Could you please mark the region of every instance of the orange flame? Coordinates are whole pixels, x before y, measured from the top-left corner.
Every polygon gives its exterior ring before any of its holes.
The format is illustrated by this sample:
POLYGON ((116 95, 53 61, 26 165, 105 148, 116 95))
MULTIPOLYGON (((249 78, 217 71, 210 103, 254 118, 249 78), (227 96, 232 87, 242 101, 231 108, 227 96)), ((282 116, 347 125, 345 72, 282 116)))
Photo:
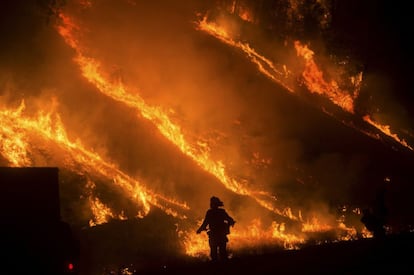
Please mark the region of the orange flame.
MULTIPOLYGON (((251 223, 241 228, 237 225, 231 229, 231 233, 229 236, 229 244, 232 249, 241 249, 247 247, 258 247, 268 245, 273 245, 285 248, 286 249, 299 249, 299 246, 305 242, 305 238, 294 234, 290 234, 286 232, 284 223, 272 222, 270 226, 266 228, 263 226, 261 220, 255 218, 251 223)), ((197 234, 194 232, 186 234, 184 243, 187 255, 204 257, 208 256, 209 250, 207 238, 207 234, 197 234)))
MULTIPOLYGON (((153 123, 164 137, 170 141, 184 154, 190 158, 200 167, 213 175, 227 188, 235 193, 251 197, 263 207, 285 217, 298 221, 302 221, 301 217, 295 216, 290 208, 278 209, 273 206, 275 199, 266 192, 248 190, 243 184, 226 174, 226 166, 220 161, 212 160, 208 143, 199 141, 192 144, 187 141, 179 125, 175 123, 161 107, 148 105, 133 88, 125 86, 121 81, 112 81, 105 72, 102 63, 92 57, 86 55, 87 49, 83 48, 80 40, 81 30, 68 15, 60 14, 62 24, 57 26, 58 31, 65 41, 75 52, 75 61, 79 66, 84 77, 97 88, 99 92, 137 111, 139 115, 153 123)), ((286 233, 285 224, 274 221, 269 228, 263 228, 259 221, 253 221, 251 225, 243 229, 235 228, 231 235, 232 245, 241 246, 260 243, 275 243, 282 244, 285 248, 294 249, 304 242, 306 232, 324 231, 332 228, 314 219, 303 224, 302 230, 298 235, 286 233)), ((223 28, 207 23, 205 18, 199 23, 199 28, 210 33, 226 43, 240 49, 248 55, 262 73, 289 91, 294 93, 291 73, 285 65, 277 67, 270 60, 259 54, 247 44, 235 41, 223 28)), ((94 162, 88 159, 89 164, 88 169, 97 169, 103 174, 125 189, 127 194, 141 201, 159 206, 166 212, 172 210, 164 205, 171 205, 187 209, 187 205, 150 193, 146 190, 137 193, 134 189, 138 183, 111 165, 105 163, 101 160, 94 162), (158 202, 157 198, 165 201, 162 205, 158 202), (106 171, 101 172, 99 167, 106 171)), ((187 254, 191 255, 204 254, 208 250, 204 235, 197 235, 193 232, 180 232, 185 241, 187 254)), ((92 223, 96 223, 115 216, 110 209, 95 199, 91 198, 94 209, 99 209, 95 215, 95 219, 92 223), (103 213, 103 218, 98 214, 103 213)), ((348 102, 343 106, 348 106, 349 98, 339 100, 341 95, 339 90, 330 88, 329 84, 323 81, 316 85, 318 91, 323 91, 324 95, 332 93, 336 96, 332 98, 341 102, 348 102)), ((305 51, 307 57, 306 62, 318 72, 317 67, 309 53, 305 51)), ((308 83, 312 83, 313 79, 309 78, 308 83)), ((90 158, 89 154, 84 154, 90 158)))
MULTIPOLYGON (((179 148, 181 152, 189 157, 196 162, 199 166, 213 175, 227 188, 235 193, 252 197, 255 200, 263 207, 280 215, 285 215, 285 211, 277 209, 272 203, 274 198, 265 192, 260 192, 249 190, 238 181, 227 175, 225 165, 220 161, 214 161, 209 154, 209 147, 204 143, 200 143, 190 144, 185 138, 181 130, 181 127, 173 122, 168 115, 162 108, 148 105, 145 102, 137 93, 128 92, 128 88, 124 86, 122 82, 118 81, 115 83, 105 76, 99 62, 93 58, 85 56, 79 41, 75 37, 76 32, 80 30, 67 15, 61 14, 62 24, 58 26, 58 30, 68 45, 72 47, 76 52, 75 60, 81 68, 83 76, 94 85, 102 93, 117 101, 124 103, 127 106, 135 109, 145 118, 152 122, 157 127, 161 134, 179 148)), ((292 214, 287 217, 296 219, 292 214)))
POLYGON ((0 146, 1 152, 4 158, 8 160, 12 166, 20 167, 18 166, 29 166, 31 162, 28 149, 29 145, 27 141, 26 135, 18 130, 14 121, 19 117, 25 106, 23 101, 19 108, 15 111, 4 110, 0 114, 0 121, 2 121, 1 136, 2 136, 0 146))
POLYGON ((299 41, 295 41, 294 43, 298 56, 302 56, 305 60, 305 69, 302 75, 305 81, 305 85, 306 85, 310 92, 315 93, 326 96, 328 98, 335 104, 339 106, 346 111, 350 113, 354 113, 354 100, 359 94, 358 89, 352 96, 347 92, 340 89, 336 81, 332 79, 330 83, 329 83, 324 80, 323 73, 318 67, 313 58, 314 52, 309 49, 306 45, 302 45, 299 41))
MULTIPOLYGON (((24 117, 22 113, 25 107, 24 100, 18 109, 14 111, 5 109, 0 114, 0 120, 2 123, 1 133, 3 137, 0 144, 1 152, 4 158, 16 166, 32 166, 33 162, 29 155, 32 155, 30 142, 30 136, 33 135, 39 136, 49 142, 53 142, 64 150, 71 158, 76 163, 81 164, 82 169, 89 174, 103 176, 108 179, 112 179, 113 183, 123 189, 129 197, 143 207, 143 212, 139 215, 146 215, 150 209, 151 204, 175 216, 184 218, 185 217, 172 210, 168 205, 172 205, 181 209, 188 209, 187 205, 151 192, 143 187, 138 181, 131 178, 120 170, 113 164, 105 161, 98 154, 91 152, 84 148, 80 141, 75 142, 71 142, 68 138, 62 122, 58 114, 40 112, 35 118, 24 117)), ((67 161, 66 166, 72 165, 67 161)))
MULTIPOLYGON (((328 82, 324 77, 323 71, 319 68, 314 59, 314 52, 306 45, 302 45, 301 41, 295 41, 294 46, 298 56, 302 57, 305 61, 304 71, 302 73, 303 81, 305 85, 311 93, 315 93, 328 99, 343 110, 354 115, 354 100, 359 97, 362 81, 362 72, 350 77, 349 81, 355 89, 351 91, 342 90, 339 86, 337 81, 333 79, 328 82)), ((235 40, 232 36, 226 29, 225 25, 221 25, 207 20, 207 15, 196 24, 197 29, 201 30, 215 37, 224 43, 241 50, 247 55, 251 62, 255 64, 261 73, 270 79, 283 87, 288 91, 294 93, 294 83, 292 79, 292 72, 283 64, 278 70, 273 62, 258 53, 246 43, 235 40)), ((390 126, 384 126, 374 122, 367 115, 362 119, 369 123, 388 136, 407 148, 413 151, 413 147, 409 145, 406 141, 400 138, 395 134, 391 133, 390 126)), ((378 139, 377 136, 363 129, 356 129, 373 138, 378 139)), ((295 10, 296 1, 293 1, 292 11, 295 10)), ((341 121, 349 126, 355 128, 352 124, 341 121)), ((322 110, 327 113, 324 109, 322 110)))
POLYGON ((239 49, 246 53, 247 55, 254 64, 256 64, 260 72, 270 79, 283 87, 290 92, 294 92, 293 85, 288 83, 291 73, 285 65, 276 65, 268 59, 262 55, 258 53, 246 43, 234 40, 225 27, 208 21, 205 15, 202 20, 197 23, 196 27, 200 30, 204 31, 215 37, 221 41, 229 45, 239 49))
POLYGON ((400 139, 397 134, 391 132, 390 127, 389 125, 382 125, 373 121, 369 115, 365 115, 363 118, 364 120, 382 132, 388 136, 399 142, 400 144, 413 151, 414 149, 414 148, 407 143, 404 139, 400 139))

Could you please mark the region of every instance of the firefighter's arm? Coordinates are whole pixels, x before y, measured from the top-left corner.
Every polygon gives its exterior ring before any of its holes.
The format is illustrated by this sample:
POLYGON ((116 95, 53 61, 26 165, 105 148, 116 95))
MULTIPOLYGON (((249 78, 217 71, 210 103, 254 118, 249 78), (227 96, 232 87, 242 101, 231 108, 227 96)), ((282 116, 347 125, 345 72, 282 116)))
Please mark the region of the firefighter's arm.
POLYGON ((204 226, 204 222, 197 230, 196 233, 199 234, 203 231, 207 230, 205 224, 204 226))
POLYGON ((227 213, 226 212, 228 224, 231 226, 235 226, 233 225, 237 222, 227 213))
POLYGON ((207 226, 208 222, 207 221, 207 217, 206 217, 203 222, 197 230, 196 233, 199 234, 203 231, 207 230, 207 226))

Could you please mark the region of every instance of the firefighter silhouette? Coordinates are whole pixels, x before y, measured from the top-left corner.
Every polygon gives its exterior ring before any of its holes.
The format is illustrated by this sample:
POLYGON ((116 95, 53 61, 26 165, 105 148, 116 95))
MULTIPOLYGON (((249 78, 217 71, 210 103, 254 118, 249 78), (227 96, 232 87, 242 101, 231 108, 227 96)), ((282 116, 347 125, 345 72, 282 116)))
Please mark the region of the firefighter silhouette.
POLYGON ((208 237, 209 238, 210 256, 212 261, 224 260, 228 260, 227 245, 228 239, 227 235, 230 234, 230 227, 234 226, 235 221, 226 211, 223 207, 224 205, 222 201, 218 197, 212 196, 210 199, 210 209, 207 210, 205 217, 201 225, 197 230, 197 234, 199 234, 203 231, 207 231, 208 237))

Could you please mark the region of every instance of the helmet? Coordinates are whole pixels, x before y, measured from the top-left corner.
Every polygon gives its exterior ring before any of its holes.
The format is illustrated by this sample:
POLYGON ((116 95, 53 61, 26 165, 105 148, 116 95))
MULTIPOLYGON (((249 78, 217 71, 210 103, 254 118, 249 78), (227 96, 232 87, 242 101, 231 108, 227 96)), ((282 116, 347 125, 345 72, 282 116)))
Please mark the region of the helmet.
POLYGON ((219 207, 224 205, 223 203, 218 197, 212 196, 210 199, 210 206, 213 207, 219 207))

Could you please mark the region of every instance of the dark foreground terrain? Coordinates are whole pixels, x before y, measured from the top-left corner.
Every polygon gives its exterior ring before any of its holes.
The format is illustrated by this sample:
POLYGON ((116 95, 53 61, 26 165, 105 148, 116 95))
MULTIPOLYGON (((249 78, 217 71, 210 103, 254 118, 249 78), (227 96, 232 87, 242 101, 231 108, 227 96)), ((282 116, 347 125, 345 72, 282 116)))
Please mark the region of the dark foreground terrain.
POLYGON ((196 259, 186 260, 182 259, 163 263, 143 263, 130 266, 116 273, 107 273, 111 274, 229 274, 347 274, 413 274, 412 252, 414 237, 414 233, 404 233, 399 235, 388 236, 381 240, 367 239, 330 243, 308 246, 298 250, 269 252, 259 255, 236 255, 225 263, 213 263, 196 259))

